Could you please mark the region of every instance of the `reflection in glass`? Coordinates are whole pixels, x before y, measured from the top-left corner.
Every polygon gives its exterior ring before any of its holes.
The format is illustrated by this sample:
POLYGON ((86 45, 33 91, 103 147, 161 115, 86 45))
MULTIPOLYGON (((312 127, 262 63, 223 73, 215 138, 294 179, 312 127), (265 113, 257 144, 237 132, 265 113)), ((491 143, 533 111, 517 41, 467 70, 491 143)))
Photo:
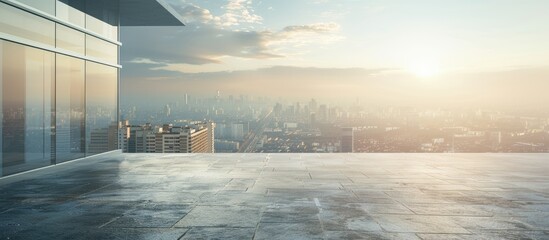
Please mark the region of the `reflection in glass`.
POLYGON ((56 47, 71 51, 79 54, 84 55, 85 53, 85 34, 81 32, 64 26, 57 23, 56 30, 56 47))
MULTIPOLYGON (((64 0, 62 1, 58 1, 56 5, 56 16, 60 19, 78 26, 84 28, 85 26, 85 14, 81 11, 78 10, 70 6, 63 2, 65 2, 69 0, 64 0)), ((72 4, 78 4, 78 2, 74 3, 72 4)))
POLYGON ((50 21, 27 12, 0 2, 0 28, 2 33, 4 33, 52 46, 54 46, 55 24, 50 21))
POLYGON ((54 110, 52 104, 53 99, 52 95, 54 83, 54 55, 48 52, 5 41, 0 41, 1 57, 2 115, 2 176, 51 164, 52 114, 54 110))
POLYGON ((86 55, 97 59, 105 61, 112 64, 117 64, 118 60, 118 56, 117 45, 110 43, 89 35, 86 35, 86 55))
POLYGON ((118 36, 118 30, 117 26, 113 26, 105 22, 95 18, 93 16, 87 15, 86 18, 86 28, 107 38, 113 40, 117 40, 118 36))
POLYGON ((89 155, 118 149, 117 140, 118 131, 117 118, 117 69, 112 67, 107 66, 90 62, 86 62, 86 129, 87 147, 89 155))
POLYGON ((3 50, 3 41, 0 41, 0 164, 0 176, 4 176, 3 169, 3 143, 2 145, 3 139, 3 74, 4 64, 3 55, 4 57, 3 50))
POLYGON ((85 61, 69 57, 63 55, 57 54, 56 75, 56 161, 57 163, 78 158, 84 157, 85 153, 85 124, 84 120, 85 102, 84 96, 85 72, 85 61))
POLYGON ((55 15, 55 1, 57 0, 18 0, 18 1, 31 7, 35 8, 39 10, 47 13, 51 15, 55 15))

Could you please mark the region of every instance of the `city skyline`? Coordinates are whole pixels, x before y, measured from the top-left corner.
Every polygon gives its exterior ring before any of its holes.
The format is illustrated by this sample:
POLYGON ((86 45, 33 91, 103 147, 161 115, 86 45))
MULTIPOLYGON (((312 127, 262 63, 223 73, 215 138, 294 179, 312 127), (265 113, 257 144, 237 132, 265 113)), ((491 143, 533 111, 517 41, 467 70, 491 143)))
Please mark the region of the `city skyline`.
POLYGON ((235 96, 224 96, 220 91, 207 97, 185 94, 186 101, 170 102, 160 106, 146 105, 121 106, 121 119, 128 119, 131 124, 139 129, 148 128, 162 129, 167 123, 176 126, 185 126, 195 121, 212 121, 216 123, 215 134, 215 152, 266 153, 295 152, 310 153, 356 152, 393 152, 406 153, 415 152, 454 153, 503 152, 549 152, 549 115, 546 111, 537 112, 526 109, 519 111, 505 111, 487 108, 440 108, 378 105, 371 107, 361 103, 359 99, 354 103, 341 105, 316 99, 292 102, 285 99, 273 99, 243 95, 235 96))

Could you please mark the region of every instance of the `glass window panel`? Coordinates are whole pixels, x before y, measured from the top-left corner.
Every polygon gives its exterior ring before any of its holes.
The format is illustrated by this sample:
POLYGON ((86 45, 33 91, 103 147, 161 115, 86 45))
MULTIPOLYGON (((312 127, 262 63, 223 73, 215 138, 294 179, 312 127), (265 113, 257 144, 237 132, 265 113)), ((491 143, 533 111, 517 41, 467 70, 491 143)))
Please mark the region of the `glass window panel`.
POLYGON ((52 89, 54 85, 54 57, 53 53, 9 42, 2 41, 1 69, 2 103, 2 175, 6 175, 45 166, 51 164, 52 114, 54 110, 52 106, 52 89))
POLYGON ((117 41, 119 41, 118 36, 118 27, 116 26, 112 26, 112 28, 110 30, 110 36, 112 36, 111 39, 117 41))
POLYGON ((0 176, 4 176, 3 165, 4 165, 3 160, 3 143, 2 145, 3 139, 3 109, 3 72, 4 64, 3 55, 4 57, 3 51, 4 41, 0 40, 0 176))
POLYGON ((89 30, 99 34, 104 37, 116 41, 118 37, 118 28, 98 19, 93 17, 94 16, 86 15, 86 28, 89 30))
POLYGON ((35 8, 39 10, 47 13, 51 15, 55 15, 55 4, 56 0, 20 0, 18 1, 29 6, 35 8))
POLYGON ((86 69, 86 107, 87 147, 89 155, 118 149, 117 136, 118 136, 117 111, 117 82, 118 76, 117 69, 112 67, 91 62, 87 62, 86 69))
POLYGON ((85 34, 81 32, 64 26, 57 23, 56 32, 57 32, 56 37, 56 47, 71 51, 80 54, 85 55, 85 34))
POLYGON ((85 13, 82 12, 60 1, 58 1, 56 5, 56 16, 60 19, 65 21, 76 25, 83 28, 85 27, 85 13))
POLYGON ((58 54, 57 53, 56 76, 56 163, 83 157, 85 156, 85 121, 84 117, 85 105, 85 88, 85 62, 82 60, 58 54))
POLYGON ((27 12, 0 2, 0 29, 4 33, 23 38, 45 44, 52 46, 54 46, 55 27, 55 23, 27 12))
POLYGON ((86 55, 97 59, 105 61, 112 64, 117 64, 118 60, 118 46, 114 44, 110 43, 89 35, 86 35, 86 55))

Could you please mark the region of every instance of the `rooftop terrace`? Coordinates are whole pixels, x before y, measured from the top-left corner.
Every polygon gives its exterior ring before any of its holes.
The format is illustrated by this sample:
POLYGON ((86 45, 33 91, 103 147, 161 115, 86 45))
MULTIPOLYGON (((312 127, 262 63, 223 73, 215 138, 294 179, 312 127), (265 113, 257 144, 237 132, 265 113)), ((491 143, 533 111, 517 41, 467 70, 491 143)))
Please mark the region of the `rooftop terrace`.
POLYGON ((132 154, 110 153, 33 172, 0 179, 0 239, 233 239, 475 239, 549 239, 549 154, 270 154, 132 154))

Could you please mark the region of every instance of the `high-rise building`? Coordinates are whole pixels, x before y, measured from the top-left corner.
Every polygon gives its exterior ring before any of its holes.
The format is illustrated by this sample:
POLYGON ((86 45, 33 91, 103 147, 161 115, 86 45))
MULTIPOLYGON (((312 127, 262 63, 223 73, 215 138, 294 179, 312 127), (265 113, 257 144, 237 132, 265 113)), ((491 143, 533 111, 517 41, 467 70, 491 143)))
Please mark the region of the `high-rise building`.
POLYGON ((211 122, 201 122, 182 127, 165 124, 156 131, 149 124, 142 126, 137 126, 131 127, 130 133, 125 142, 123 149, 124 152, 137 153, 215 153, 214 140, 214 133, 215 123, 211 122))
POLYGON ((173 131, 169 131, 161 132, 155 134, 155 152, 158 153, 179 153, 183 152, 182 149, 183 145, 185 142, 182 143, 182 139, 181 135, 179 131, 176 130, 180 128, 172 128, 173 131))
POLYGON ((139 152, 148 153, 156 151, 156 136, 151 124, 146 124, 142 126, 123 126, 121 130, 127 133, 124 137, 123 143, 121 147, 124 152, 134 152, 132 153, 139 152))
POLYGON ((123 149, 124 147, 124 142, 127 138, 129 135, 130 126, 129 125, 129 120, 123 120, 118 123, 118 145, 120 149, 123 149))
POLYGON ((118 143, 118 125, 112 124, 107 128, 93 129, 90 133, 90 142, 88 146, 88 153, 100 153, 115 150, 119 148, 118 143))
POLYGON ((171 109, 169 105, 167 103, 164 107, 163 111, 165 116, 168 117, 171 115, 171 109))
POLYGON ((341 152, 353 152, 355 151, 354 144, 354 128, 350 127, 344 127, 346 128, 341 128, 341 152))
POLYGON ((179 16, 162 0, 0 0, 0 111, 1 115, 0 130, 0 176, 6 175, 80 158, 118 148, 117 133, 112 129, 118 121, 118 87, 120 67, 119 49, 121 45, 119 35, 120 26, 183 26, 179 16))
POLYGON ((207 131, 207 137, 208 145, 206 149, 206 152, 209 153, 215 153, 215 132, 216 124, 213 122, 210 121, 206 123, 207 131))
POLYGON ((212 152, 211 145, 213 142, 210 141, 208 137, 208 132, 209 132, 207 128, 196 128, 186 127, 185 130, 181 134, 181 152, 188 153, 205 153, 212 152))

